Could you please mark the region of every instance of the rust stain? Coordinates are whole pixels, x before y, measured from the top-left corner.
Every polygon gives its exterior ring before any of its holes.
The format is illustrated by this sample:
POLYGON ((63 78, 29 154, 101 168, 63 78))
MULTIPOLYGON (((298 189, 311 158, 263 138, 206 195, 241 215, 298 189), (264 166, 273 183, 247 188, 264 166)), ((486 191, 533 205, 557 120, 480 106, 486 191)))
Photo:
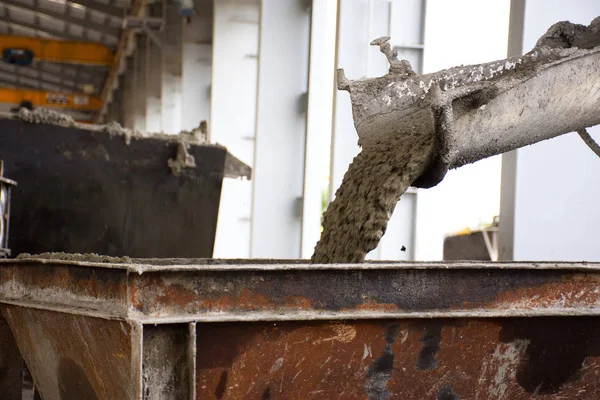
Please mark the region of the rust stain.
POLYGON ((352 325, 341 323, 334 323, 328 326, 329 329, 333 330, 334 336, 329 337, 316 340, 313 344, 317 345, 321 343, 333 341, 338 341, 344 343, 349 343, 353 341, 356 336, 356 329, 352 325))
POLYGON ((530 287, 526 287, 500 292, 493 301, 487 302, 463 302, 460 307, 455 307, 462 309, 472 309, 477 308, 523 310, 555 308, 565 308, 578 309, 590 307, 596 307, 600 305, 600 282, 596 276, 583 274, 583 276, 574 275, 565 277, 560 281, 546 283, 530 287), (597 281, 596 285, 590 284, 597 281))
MULTIPOLYGON (((228 342, 227 347, 235 346, 237 350, 234 356, 228 355, 227 380, 227 388, 222 395, 221 399, 260 398, 269 392, 269 399, 309 399, 338 398, 347 399, 364 398, 363 388, 359 385, 344 393, 337 386, 343 382, 361 382, 366 375, 370 359, 361 359, 365 343, 376 348, 383 345, 384 337, 377 338, 352 323, 322 323, 306 322, 299 323, 207 324, 206 330, 198 331, 199 340, 198 345, 212 358, 211 364, 207 365, 203 363, 198 365, 197 399, 212 398, 218 387, 223 370, 219 361, 220 356, 221 340, 228 342), (239 343, 234 334, 223 338, 218 332, 239 332, 241 335, 239 343)), ((382 332, 381 326, 377 331, 382 332)))
POLYGON ((367 311, 376 312, 397 311, 398 309, 397 305, 390 303, 382 303, 368 302, 366 303, 359 304, 354 307, 350 308, 344 308, 341 310, 346 311, 354 310, 367 311))
POLYGON ((314 308, 313 303, 311 299, 307 297, 297 296, 287 296, 283 298, 283 304, 284 304, 291 309, 309 310, 314 308))
POLYGON ((47 264, 38 266, 3 265, 1 269, 2 273, 0 277, 2 283, 19 284, 27 288, 30 292, 36 290, 42 290, 55 295, 62 293, 73 293, 83 296, 101 299, 125 299, 126 288, 123 271, 70 265, 47 264))
POLYGON ((508 318, 504 319, 446 319, 434 320, 354 321, 338 325, 356 331, 352 341, 327 340, 336 334, 332 323, 299 323, 209 324, 199 334, 202 338, 202 346, 212 357, 219 358, 218 348, 237 346, 235 335, 223 337, 214 331, 220 324, 222 330, 244 333, 244 338, 226 366, 198 365, 198 399, 210 398, 219 384, 223 371, 227 371, 227 387, 222 394, 222 399, 259 398, 267 391, 271 399, 381 399, 385 398, 430 399, 529 399, 537 388, 537 398, 548 400, 556 398, 585 399, 600 397, 600 333, 596 318, 571 318, 569 324, 564 324, 561 318, 508 318), (422 369, 417 365, 424 353, 434 355, 436 367, 422 369), (556 350, 560 343, 572 343, 578 331, 585 339, 573 349, 556 350), (544 365, 531 365, 529 359, 533 356, 545 358, 544 365), (571 324, 571 328, 549 329, 571 324), (559 356, 553 366, 552 354, 559 356), (424 332, 440 332, 428 336, 424 332), (426 337, 434 337, 435 345, 426 337))
POLYGON ((192 290, 186 288, 181 285, 173 284, 175 285, 168 285, 162 284, 161 289, 159 293, 155 299, 155 305, 160 305, 177 306, 181 308, 184 308, 188 306, 188 304, 196 302, 198 298, 197 294, 192 290))
POLYGON ((22 307, 3 305, 2 307, 13 331, 18 332, 16 338, 25 360, 30 368, 35 381, 45 398, 82 399, 134 398, 136 384, 132 383, 131 362, 131 341, 128 330, 121 327, 121 322, 42 310, 30 309, 22 307))

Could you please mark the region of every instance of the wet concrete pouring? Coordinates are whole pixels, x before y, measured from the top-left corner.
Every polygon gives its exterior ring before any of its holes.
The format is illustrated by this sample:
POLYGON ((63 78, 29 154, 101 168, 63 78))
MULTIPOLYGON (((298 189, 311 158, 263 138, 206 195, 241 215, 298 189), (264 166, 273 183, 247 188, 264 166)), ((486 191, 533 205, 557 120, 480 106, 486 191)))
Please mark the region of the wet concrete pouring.
POLYGON ((600 102, 594 93, 600 84, 593 76, 600 74, 594 55, 600 50, 600 16, 587 26, 561 22, 551 27, 531 51, 522 57, 473 66, 462 66, 432 74, 417 76, 407 61, 398 59, 387 38, 381 38, 370 43, 379 47, 390 63, 389 73, 384 77, 354 81, 346 79, 342 70, 338 70, 338 89, 347 90, 352 100, 354 120, 362 150, 351 164, 333 201, 324 214, 323 232, 312 257, 314 263, 362 262, 368 252, 376 248, 400 197, 412 185, 426 188, 436 185, 450 169, 572 131, 574 126, 582 129, 600 123, 597 110, 600 102), (549 99, 535 99, 532 90, 552 98, 553 94, 542 91, 563 74, 572 78, 574 68, 583 76, 583 87, 556 88, 565 97, 549 106, 549 99), (592 100, 587 104, 574 101, 574 105, 586 110, 575 109, 573 113, 579 120, 551 118, 553 106, 560 110, 571 96, 585 98, 587 92, 592 100), (590 65, 568 65, 573 61, 590 55, 590 65), (511 113, 510 104, 522 105, 522 111, 511 113), (497 114, 509 115, 505 123, 497 114), (566 73, 560 70, 561 61, 565 65, 566 73), (535 135, 530 134, 532 130, 542 132, 535 135), (548 119, 552 126, 545 126, 548 119))

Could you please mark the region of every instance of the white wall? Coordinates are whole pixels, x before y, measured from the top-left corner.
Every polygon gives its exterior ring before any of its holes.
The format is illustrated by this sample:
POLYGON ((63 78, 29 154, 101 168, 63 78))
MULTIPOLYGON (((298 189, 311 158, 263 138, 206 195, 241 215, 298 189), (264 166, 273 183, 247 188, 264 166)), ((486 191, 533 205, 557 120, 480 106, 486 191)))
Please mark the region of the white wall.
MULTIPOLYGON (((417 210, 417 239, 416 260, 441 260, 443 256, 443 242, 445 235, 469 227, 476 227, 482 222, 491 222, 493 217, 499 213, 500 195, 500 175, 501 161, 500 157, 493 157, 448 173, 445 179, 436 187, 419 191, 417 210)), ((487 0, 484 7, 480 0, 427 0, 426 16, 424 72, 431 72, 463 64, 473 64, 506 58, 510 0, 487 0)))
MULTIPOLYGON (((600 161, 574 132, 557 138, 518 150, 516 166, 515 228, 513 248, 515 260, 581 260, 600 261, 600 209, 600 161)), ((523 48, 525 52, 530 50, 541 35, 555 22, 565 20, 588 25, 591 20, 600 15, 600 3, 596 0, 573 0, 568 2, 556 0, 526 0, 523 48)), ((587 131, 600 142, 600 127, 596 127, 587 131)))

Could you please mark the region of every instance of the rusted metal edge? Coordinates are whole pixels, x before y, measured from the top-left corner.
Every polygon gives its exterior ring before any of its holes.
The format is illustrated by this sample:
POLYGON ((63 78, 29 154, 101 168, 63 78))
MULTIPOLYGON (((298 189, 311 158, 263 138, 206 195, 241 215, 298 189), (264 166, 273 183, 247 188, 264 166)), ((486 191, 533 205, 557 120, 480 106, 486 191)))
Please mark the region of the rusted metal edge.
POLYGON ((196 363, 197 357, 197 342, 196 325, 195 321, 188 323, 188 332, 187 355, 187 367, 189 375, 189 400, 195 400, 197 397, 197 367, 196 363))
POLYGON ((224 176, 228 178, 233 178, 235 179, 244 177, 250 180, 252 176, 252 168, 227 151, 226 156, 224 170, 224 176))
POLYGON ((422 264, 386 264, 383 269, 381 264, 343 265, 344 269, 311 268, 311 264, 299 265, 249 265, 224 270, 219 266, 213 271, 206 266, 182 266, 178 269, 168 266, 155 266, 152 270, 133 273, 120 263, 120 269, 82 266, 75 262, 65 265, 32 265, 25 268, 16 264, 9 264, 0 269, 0 303, 73 314, 150 323, 248 321, 389 318, 480 317, 600 315, 600 275, 597 264, 567 263, 544 263, 545 269, 537 270, 527 263, 513 265, 514 269, 498 268, 494 263, 436 263, 437 268, 427 268, 422 264), (490 264, 497 268, 479 268, 490 264))
POLYGON ((143 400, 144 396, 143 395, 143 325, 136 321, 128 321, 131 325, 131 346, 132 350, 131 365, 131 381, 136 383, 135 392, 135 400, 143 400))
POLYGON ((124 316, 118 315, 108 315, 100 312, 53 305, 42 305, 38 303, 21 301, 8 301, 2 300, 0 304, 5 304, 29 308, 111 320, 124 321, 136 326, 183 323, 201 323, 289 321, 365 320, 372 319, 423 319, 446 318, 506 318, 529 317, 567 317, 600 316, 600 307, 596 307, 584 309, 566 308, 550 308, 522 310, 508 308, 504 310, 490 310, 486 309, 459 311, 428 311, 420 312, 398 311, 381 312, 367 311, 319 312, 258 312, 230 313, 220 313, 171 317, 148 317, 138 312, 133 311, 124 316))
POLYGON ((2 182, 12 186, 17 186, 17 182, 13 180, 0 176, 0 182, 2 182))
POLYGON ((489 310, 447 311, 419 312, 403 312, 399 311, 381 312, 361 311, 337 312, 307 312, 295 313, 287 312, 283 314, 275 312, 264 312, 215 314, 199 315, 187 317, 146 317, 142 315, 136 316, 130 313, 130 318, 143 324, 166 324, 195 322, 200 323, 240 322, 293 321, 345 320, 399 319, 464 318, 498 318, 559 316, 563 317, 594 316, 600 316, 600 306, 592 309, 548 309, 514 310, 510 309, 502 310, 489 310))
POLYGON ((451 270, 466 269, 489 269, 548 270, 591 271, 600 271, 600 262, 491 262, 487 261, 479 262, 469 261, 447 262, 367 262, 359 264, 311 264, 309 260, 265 260, 257 259, 245 264, 236 264, 234 259, 231 264, 226 264, 229 260, 207 259, 199 259, 197 261, 224 262, 224 264, 189 264, 154 265, 143 259, 134 259, 120 263, 108 262, 95 262, 37 258, 26 258, 22 259, 14 259, 0 260, 0 269, 5 264, 17 264, 34 266, 41 264, 69 265, 111 269, 118 269, 139 274, 156 272, 201 271, 269 271, 335 270, 345 271, 350 270, 412 270, 435 269, 451 270))
POLYGON ((41 302, 22 300, 7 299, 0 297, 0 309, 3 304, 48 311, 99 318, 109 320, 116 320, 130 322, 137 321, 137 318, 132 318, 125 312, 121 313, 115 312, 96 310, 91 310, 70 305, 64 305, 41 302))

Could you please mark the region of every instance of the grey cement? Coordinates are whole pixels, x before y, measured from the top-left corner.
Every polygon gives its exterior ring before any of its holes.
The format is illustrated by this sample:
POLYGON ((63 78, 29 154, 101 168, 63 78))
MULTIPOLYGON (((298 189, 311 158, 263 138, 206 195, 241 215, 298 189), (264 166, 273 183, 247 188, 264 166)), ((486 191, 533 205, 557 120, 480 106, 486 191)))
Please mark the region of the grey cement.
POLYGON ((17 114, 17 118, 29 123, 42 124, 51 124, 68 127, 74 127, 77 125, 71 116, 49 109, 39 108, 32 111, 21 107, 17 114))
POLYGON ((389 220, 400 197, 417 177, 423 173, 429 164, 434 147, 433 131, 421 136, 418 131, 410 131, 403 135, 396 136, 392 141, 364 147, 360 154, 356 156, 345 175, 342 183, 336 194, 335 200, 331 203, 324 214, 324 230, 311 259, 312 263, 355 263, 363 261, 367 253, 376 248, 386 229, 389 220))
POLYGON ((118 136, 122 137, 128 146, 132 139, 137 139, 150 138, 179 142, 176 157, 167 161, 168 165, 173 175, 179 176, 183 169, 197 167, 193 156, 189 154, 188 149, 190 144, 201 145, 208 145, 207 121, 204 120, 200 122, 199 126, 191 131, 183 131, 176 135, 168 135, 161 133, 147 133, 122 127, 118 122, 114 121, 99 125, 77 123, 71 116, 53 110, 42 108, 37 108, 32 111, 22 107, 14 117, 29 123, 40 124, 48 124, 66 127, 70 127, 92 131, 100 131, 105 132, 112 136, 118 136))
POLYGON ((161 139, 169 141, 177 141, 195 144, 208 144, 207 121, 201 121, 198 127, 190 131, 183 131, 176 135, 169 135, 162 133, 148 133, 123 127, 117 121, 110 121, 104 124, 85 124, 77 123, 71 116, 54 110, 43 108, 36 108, 32 111, 22 107, 13 117, 29 123, 42 124, 48 124, 81 129, 92 131, 101 131, 109 133, 112 136, 122 136, 128 145, 132 139, 148 138, 161 139))
POLYGON ((168 160, 168 165, 171 170, 171 173, 175 176, 180 176, 183 169, 188 168, 196 168, 195 158, 189 154, 188 150, 189 144, 184 142, 179 142, 176 157, 168 160))
POLYGON ((115 257, 99 255, 95 253, 87 253, 85 254, 75 253, 53 252, 51 253, 44 253, 33 255, 26 253, 20 254, 15 258, 19 260, 36 259, 57 260, 64 261, 87 262, 100 263, 124 263, 129 264, 135 261, 129 257, 115 257))

